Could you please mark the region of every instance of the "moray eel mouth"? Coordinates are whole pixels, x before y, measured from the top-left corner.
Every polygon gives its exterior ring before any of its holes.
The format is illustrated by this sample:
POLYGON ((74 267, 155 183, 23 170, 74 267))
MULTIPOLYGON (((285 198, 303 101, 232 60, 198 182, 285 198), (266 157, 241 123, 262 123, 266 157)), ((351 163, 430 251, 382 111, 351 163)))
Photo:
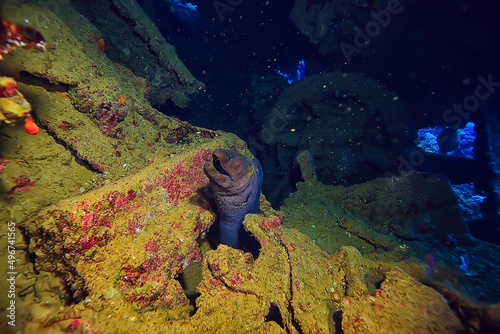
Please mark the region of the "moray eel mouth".
POLYGON ((213 150, 212 159, 206 162, 205 163, 203 168, 205 173, 212 183, 220 187, 234 191, 241 190, 245 188, 255 170, 252 160, 235 151, 220 149, 213 150))
POLYGON ((224 169, 219 158, 216 154, 212 154, 212 163, 215 169, 219 174, 224 175, 232 179, 231 175, 224 169))

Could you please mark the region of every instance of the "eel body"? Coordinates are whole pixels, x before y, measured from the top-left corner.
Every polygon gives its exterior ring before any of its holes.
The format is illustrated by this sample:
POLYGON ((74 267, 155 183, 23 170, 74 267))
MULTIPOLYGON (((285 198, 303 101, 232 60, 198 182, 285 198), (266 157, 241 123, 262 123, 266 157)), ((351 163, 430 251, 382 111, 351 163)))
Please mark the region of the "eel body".
POLYGON ((240 243, 239 232, 245 215, 249 213, 260 213, 260 195, 263 178, 263 173, 262 168, 258 160, 254 158, 248 158, 240 153, 230 150, 217 149, 213 152, 211 161, 204 162, 204 172, 210 180, 211 191, 218 209, 221 232, 221 243, 229 246, 235 248, 241 247, 240 243))

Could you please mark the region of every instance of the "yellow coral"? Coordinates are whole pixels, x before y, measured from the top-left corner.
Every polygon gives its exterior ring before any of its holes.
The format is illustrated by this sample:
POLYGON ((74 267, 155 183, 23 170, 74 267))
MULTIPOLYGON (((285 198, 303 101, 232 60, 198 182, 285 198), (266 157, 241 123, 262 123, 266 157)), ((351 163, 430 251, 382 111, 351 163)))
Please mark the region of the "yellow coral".
POLYGON ((17 86, 17 82, 12 78, 3 76, 0 76, 0 86, 2 87, 17 86))
POLYGON ((31 109, 31 105, 26 101, 21 93, 17 92, 15 96, 3 98, 0 98, 0 121, 9 124, 15 122, 20 119, 22 119, 29 113, 31 109))

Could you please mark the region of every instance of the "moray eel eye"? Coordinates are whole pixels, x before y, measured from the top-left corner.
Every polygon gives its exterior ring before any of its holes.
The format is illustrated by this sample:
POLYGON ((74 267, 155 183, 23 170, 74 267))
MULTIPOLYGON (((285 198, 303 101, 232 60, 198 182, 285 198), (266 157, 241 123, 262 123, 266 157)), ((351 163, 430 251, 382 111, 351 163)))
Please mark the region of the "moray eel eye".
POLYGON ((218 173, 229 177, 230 178, 231 178, 230 174, 224 169, 218 157, 214 154, 213 155, 213 165, 216 170, 218 173))

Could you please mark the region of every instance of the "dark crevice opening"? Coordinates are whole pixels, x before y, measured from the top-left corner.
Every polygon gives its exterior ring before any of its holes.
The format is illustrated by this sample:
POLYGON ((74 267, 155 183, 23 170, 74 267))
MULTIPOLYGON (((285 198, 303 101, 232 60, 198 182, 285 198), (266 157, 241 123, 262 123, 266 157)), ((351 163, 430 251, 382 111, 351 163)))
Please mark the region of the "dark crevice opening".
MULTIPOLYGON (((255 261, 259 257, 260 251, 261 246, 259 242, 253 235, 253 234, 245 230, 243 225, 239 232, 239 235, 241 243, 241 247, 238 248, 241 249, 245 252, 251 253, 255 261)), ((221 244, 220 239, 220 222, 217 220, 209 229, 207 233, 206 232, 206 237, 212 248, 215 249, 221 244)))
POLYGON ((24 70, 19 72, 19 74, 16 78, 17 81, 27 85, 38 86, 43 88, 47 91, 54 92, 67 92, 72 89, 76 87, 76 85, 72 85, 59 83, 53 83, 48 79, 41 77, 36 76, 24 70))
POLYGON ((148 99, 152 106, 156 108, 161 114, 171 117, 176 117, 183 120, 192 118, 194 115, 194 111, 188 108, 183 108, 176 105, 170 100, 165 101, 161 104, 158 104, 157 101, 152 100, 150 95, 148 99))
MULTIPOLYGON (((36 275, 38 275, 41 273, 40 272, 37 267, 36 268, 35 262, 38 256, 37 256, 35 252, 28 251, 28 254, 30 262, 33 264, 33 267, 32 267, 36 275)), ((20 230, 23 236, 23 239, 25 243, 28 247, 29 250, 29 248, 31 237, 28 235, 27 230, 25 227, 19 226, 19 230, 20 230)))
POLYGON ((291 303, 294 297, 293 284, 293 276, 291 263, 291 259, 289 251, 285 244, 281 241, 281 245, 285 251, 287 257, 289 268, 289 284, 290 300, 288 304, 288 312, 289 310, 292 325, 299 333, 303 333, 303 332, 300 325, 296 319, 295 314, 293 307, 291 303))
POLYGON ((383 283, 385 279, 384 279, 377 281, 373 284, 375 284, 375 289, 379 289, 381 288, 381 284, 383 283))
POLYGON ((284 328, 283 318, 279 309, 274 303, 271 303, 268 313, 265 318, 265 322, 275 321, 281 328, 284 328))
POLYGON ((246 240, 243 245, 242 249, 244 252, 248 252, 252 254, 254 260, 255 260, 259 257, 261 246, 260 242, 254 237, 254 235, 247 231, 242 228, 242 229, 244 233, 242 234, 246 235, 246 240))
POLYGON ((366 277, 369 278, 366 283, 368 289, 368 293, 373 296, 375 295, 376 291, 380 289, 381 288, 381 284, 385 281, 386 277, 385 278, 385 273, 379 270, 375 270, 371 269, 366 273, 366 277))
MULTIPOLYGON (((202 266, 203 258, 199 262, 193 263, 187 267, 177 276, 174 278, 180 283, 184 293, 192 306, 193 306, 193 310, 191 311, 190 316, 194 316, 197 311, 196 299, 201 295, 197 289, 202 280, 202 266)), ((208 250, 213 250, 213 249, 204 235, 200 235, 196 240, 199 249, 203 257, 205 254, 208 250)))
POLYGON ((342 311, 339 309, 333 313, 333 317, 335 332, 337 334, 342 334, 344 333, 342 327, 342 311))
MULTIPOLYGON (((184 271, 174 278, 180 283, 186 297, 189 301, 192 306, 193 306, 193 310, 191 311, 190 316, 192 316, 196 313, 197 309, 196 303, 196 299, 201 295, 196 289, 193 292, 190 286, 193 282, 188 281, 189 279, 185 273, 184 274, 184 271)), ((195 266, 191 265, 191 270, 196 270, 195 266)), ((200 284, 198 282, 196 285, 200 284)), ((185 270, 189 268, 189 267, 185 269, 185 270)), ((201 275, 201 271, 200 269, 200 273, 201 275)))
MULTIPOLYGON (((64 275, 61 273, 56 273, 56 276, 60 279, 62 287, 64 285, 65 290, 69 297, 65 302, 67 306, 78 304, 83 301, 89 296, 89 292, 84 288, 81 290, 76 290, 70 286, 70 284, 68 281, 68 274, 64 275)), ((68 265, 68 268, 71 273, 70 277, 81 277, 77 271, 74 267, 68 265)), ((85 281, 83 281, 83 285, 86 286, 85 281)))

